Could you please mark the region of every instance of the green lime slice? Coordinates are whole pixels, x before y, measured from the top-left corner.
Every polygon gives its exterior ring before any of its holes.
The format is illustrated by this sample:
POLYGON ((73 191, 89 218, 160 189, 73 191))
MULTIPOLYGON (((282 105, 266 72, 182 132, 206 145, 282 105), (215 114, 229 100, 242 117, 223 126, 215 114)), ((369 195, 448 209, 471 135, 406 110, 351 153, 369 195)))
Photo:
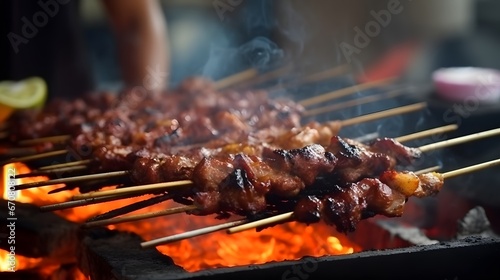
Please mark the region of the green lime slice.
POLYGON ((0 81, 0 104, 9 107, 17 109, 24 109, 43 106, 44 103, 47 97, 47 86, 45 81, 39 77, 33 77, 18 81, 0 81))

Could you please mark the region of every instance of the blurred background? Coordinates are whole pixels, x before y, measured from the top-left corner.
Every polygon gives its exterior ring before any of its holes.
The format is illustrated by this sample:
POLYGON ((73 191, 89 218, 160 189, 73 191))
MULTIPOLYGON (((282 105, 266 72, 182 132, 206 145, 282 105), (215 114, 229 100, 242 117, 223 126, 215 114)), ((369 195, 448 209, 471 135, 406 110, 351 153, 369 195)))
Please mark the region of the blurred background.
MULTIPOLYGON (((392 65, 392 71, 404 71, 412 79, 427 79, 432 69, 448 66, 478 66, 500 68, 500 56, 496 55, 500 45, 500 2, 493 0, 447 0, 393 1, 385 0, 363 1, 320 0, 308 1, 266 1, 262 0, 242 1, 216 0, 212 1, 192 0, 161 0, 162 8, 167 18, 171 51, 171 84, 174 85, 188 76, 202 75, 215 79, 229 75, 253 66, 263 68, 290 61, 303 67, 323 68, 346 63, 345 49, 341 50, 341 44, 346 43, 355 47, 356 26, 362 30, 375 19, 373 14, 388 9, 388 5, 397 5, 398 14, 392 14, 388 23, 379 30, 373 29, 375 36, 371 37, 368 44, 350 56, 350 64, 361 73, 384 57, 398 51, 405 54, 399 65, 392 65)), ((98 85, 105 88, 119 84, 120 78, 113 38, 100 0, 80 1, 80 11, 85 32, 85 43, 91 58, 94 77, 98 85)))

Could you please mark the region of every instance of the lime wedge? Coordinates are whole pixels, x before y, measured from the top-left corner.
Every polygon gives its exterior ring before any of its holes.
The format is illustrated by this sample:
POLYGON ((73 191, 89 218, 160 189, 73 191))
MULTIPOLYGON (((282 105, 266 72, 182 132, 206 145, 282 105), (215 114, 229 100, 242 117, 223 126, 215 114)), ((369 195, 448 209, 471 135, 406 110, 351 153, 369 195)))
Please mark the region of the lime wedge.
POLYGON ((39 107, 43 106, 47 97, 47 86, 45 81, 39 77, 33 77, 18 81, 0 81, 0 105, 4 105, 1 107, 9 107, 13 109, 23 109, 39 107))

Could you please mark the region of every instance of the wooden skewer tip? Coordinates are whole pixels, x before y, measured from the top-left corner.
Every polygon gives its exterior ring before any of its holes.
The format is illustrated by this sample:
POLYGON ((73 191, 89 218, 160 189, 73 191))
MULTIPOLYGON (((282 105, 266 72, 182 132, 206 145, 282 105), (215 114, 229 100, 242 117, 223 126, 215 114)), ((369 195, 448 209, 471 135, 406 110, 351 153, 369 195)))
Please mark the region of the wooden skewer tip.
POLYGON ((443 173, 443 178, 447 179, 461 175, 467 174, 473 172, 492 167, 500 165, 500 159, 495 159, 497 160, 493 160, 470 166, 443 173))
POLYGON ((68 153, 68 150, 55 150, 57 151, 52 151, 44 153, 33 155, 21 157, 13 158, 0 163, 0 165, 3 165, 16 162, 25 162, 42 159, 62 155, 68 153))
POLYGON ((396 79, 394 78, 387 79, 368 82, 366 83, 355 85, 337 90, 302 100, 298 102, 301 105, 306 107, 328 101, 339 98, 359 92, 368 89, 375 87, 380 86, 391 83, 396 79))
POLYGON ((429 144, 419 147, 420 151, 425 152, 429 151, 448 147, 456 145, 489 137, 500 135, 500 128, 496 128, 498 129, 494 129, 477 133, 467 135, 434 143, 429 144))
POLYGON ((142 220, 152 218, 163 216, 171 215, 185 212, 197 209, 197 206, 193 205, 189 205, 187 206, 181 206, 169 209, 148 213, 121 217, 109 219, 101 220, 90 222, 83 224, 83 227, 89 228, 90 227, 105 226, 109 225, 122 223, 142 220))
POLYGON ((229 228, 227 231, 228 234, 233 234, 239 232, 244 231, 255 228, 265 225, 272 224, 274 223, 287 221, 293 218, 293 212, 289 212, 287 213, 281 214, 267 218, 247 223, 237 226, 229 228))
POLYGON ((56 136, 52 136, 39 138, 23 140, 19 141, 18 145, 23 146, 33 145, 43 143, 53 143, 64 142, 70 139, 72 137, 69 135, 58 135, 56 136))
POLYGON ((134 197, 139 195, 114 195, 112 196, 108 196, 96 198, 91 198, 83 200, 72 200, 48 205, 40 206, 40 212, 46 212, 66 209, 70 208, 74 208, 84 206, 101 203, 119 200, 134 197))
POLYGON ((254 77, 258 75, 258 71, 254 68, 251 68, 246 70, 219 80, 214 83, 214 87, 219 90, 225 88, 243 81, 254 77))
POLYGON ((358 106, 369 103, 371 103, 395 97, 403 94, 405 89, 397 89, 392 91, 384 93, 377 95, 372 95, 359 98, 352 100, 347 101, 325 106, 319 108, 309 109, 304 112, 304 116, 308 117, 309 116, 314 116, 344 109, 351 107, 358 106))
POLYGON ((66 172, 79 171, 85 170, 89 167, 85 166, 80 166, 76 165, 78 166, 74 166, 59 168, 43 170, 35 170, 29 173, 21 174, 16 175, 16 178, 19 179, 29 177, 44 176, 57 175, 55 176, 60 175, 59 176, 66 172))
POLYGON ((430 129, 398 137, 394 138, 396 141, 401 142, 405 142, 414 140, 434 135, 436 134, 449 132, 458 129, 458 125, 454 124, 450 125, 448 125, 432 129, 430 129))
POLYGON ((73 196, 73 200, 78 200, 90 198, 94 197, 94 198, 103 196, 123 194, 144 193, 165 189, 191 186, 194 183, 190 180, 183 180, 179 181, 168 182, 153 184, 136 186, 116 189, 112 190, 100 191, 90 192, 85 194, 77 195, 73 196))
POLYGON ((242 220, 239 220, 225 223, 213 226, 203 228, 166 237, 156 239, 149 241, 143 242, 140 244, 142 248, 148 248, 166 244, 203 235, 222 230, 240 225, 248 222, 247 218, 242 220))
POLYGON ((44 181, 35 182, 18 185, 16 186, 16 190, 22 190, 37 187, 53 185, 60 184, 66 184, 71 183, 88 181, 100 179, 104 179, 116 177, 125 176, 130 173, 127 171, 114 171, 116 172, 111 172, 95 174, 85 175, 72 177, 62 178, 44 181))
POLYGON ((343 120, 341 122, 342 126, 347 126, 376 120, 384 118, 398 115, 417 111, 423 109, 427 107, 427 102, 422 102, 386 110, 377 112, 343 120))
POLYGON ((439 170, 443 167, 439 165, 436 166, 434 166, 427 168, 423 169, 413 172, 417 175, 419 175, 431 172, 434 172, 439 170))
POLYGON ((74 166, 81 166, 89 164, 93 161, 91 160, 79 160, 81 161, 68 162, 66 163, 56 164, 45 166, 38 168, 38 170, 48 170, 62 168, 74 166))

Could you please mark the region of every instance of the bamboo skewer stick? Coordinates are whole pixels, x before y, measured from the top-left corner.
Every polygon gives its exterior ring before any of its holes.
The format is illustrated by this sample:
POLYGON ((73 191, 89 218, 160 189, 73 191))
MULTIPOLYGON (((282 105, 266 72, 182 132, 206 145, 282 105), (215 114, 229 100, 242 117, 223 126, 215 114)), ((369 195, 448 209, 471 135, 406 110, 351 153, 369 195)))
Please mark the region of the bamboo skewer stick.
MULTIPOLYGON (((35 182, 23 184, 15 186, 15 190, 21 190, 38 187, 59 184, 64 184, 80 182, 89 181, 100 179, 107 179, 117 177, 125 176, 129 174, 129 171, 114 171, 116 172, 111 172, 95 174, 86 175, 64 178, 60 178, 51 180, 35 182)), ((83 199, 87 197, 81 198, 83 199)))
MULTIPOLYGON (((229 233, 234 233, 242 231, 266 226, 278 223, 288 222, 293 220, 293 212, 288 212, 283 214, 274 216, 238 226, 230 228, 226 231, 229 233)), ((442 174, 444 179, 448 179, 457 176, 466 174, 472 172, 491 167, 495 166, 500 165, 500 159, 496 159, 498 160, 494 160, 455 170, 446 172, 442 174)))
POLYGON ((253 79, 246 81, 234 86, 236 88, 249 88, 249 87, 258 85, 281 77, 292 69, 292 65, 288 63, 288 65, 279 68, 262 74, 262 75, 257 76, 253 79))
POLYGON ((344 74, 345 74, 351 69, 349 64, 345 64, 338 66, 313 74, 307 76, 302 79, 299 80, 299 83, 309 83, 321 81, 330 78, 344 74))
POLYGON ((60 168, 45 170, 36 170, 29 173, 21 174, 16 175, 16 179, 18 179, 30 177, 43 176, 58 175, 63 173, 66 172, 78 171, 85 170, 89 167, 86 166, 72 166, 68 167, 60 168))
MULTIPOLYGON (((458 129, 458 125, 457 125, 451 124, 453 125, 448 125, 422 131, 394 138, 394 140, 398 141, 398 142, 402 143, 422 138, 431 136, 440 133, 444 133, 452 131, 458 129)), ((379 133, 375 132, 374 133, 366 134, 360 137, 352 139, 358 142, 366 142, 372 140, 374 140, 379 137, 379 133)))
POLYGON ((493 160, 486 162, 470 166, 443 173, 444 178, 447 179, 477 171, 495 166, 500 165, 500 159, 495 159, 497 160, 493 160))
POLYGON ((411 141, 417 139, 426 137, 434 135, 440 133, 444 133, 452 131, 458 129, 458 125, 452 124, 453 125, 448 125, 432 129, 430 129, 398 137, 394 138, 397 141, 402 143, 403 142, 411 141))
POLYGON ((189 186, 194 183, 190 180, 182 180, 180 181, 168 182, 153 184, 122 188, 118 189, 102 191, 97 191, 84 194, 78 195, 73 196, 72 200, 78 200, 90 198, 95 197, 93 198, 111 195, 123 194, 140 193, 146 193, 154 191, 167 189, 181 187, 189 186))
POLYGON ((395 77, 387 79, 369 82, 362 84, 352 86, 333 91, 328 93, 302 100, 298 102, 301 105, 307 107, 313 105, 340 98, 357 92, 376 87, 389 84, 395 81, 395 77))
POLYGON ((448 147, 468 142, 485 138, 493 136, 500 135, 500 128, 496 128, 498 129, 494 129, 477 133, 472 134, 443 141, 430 144, 419 147, 420 151, 424 152, 428 152, 429 151, 448 147))
POLYGON ((36 154, 39 151, 35 148, 31 147, 0 147, 0 156, 18 157, 36 154))
POLYGON ((414 172, 416 175, 420 175, 423 174, 437 171, 441 169, 443 167, 439 166, 434 166, 432 167, 431 167, 419 170, 414 172))
POLYGON ((241 225, 229 228, 226 232, 229 234, 231 234, 259 227, 262 225, 262 221, 266 221, 264 225, 268 225, 276 223, 282 223, 284 222, 293 220, 293 212, 289 212, 287 213, 281 214, 267 218, 255 221, 241 225))
POLYGON ((202 235, 218 231, 237 226, 242 225, 250 220, 244 219, 240 219, 242 220, 238 220, 217 225, 203 228, 191 231, 170 236, 156 239, 150 241, 142 242, 141 245, 142 248, 148 248, 170 243, 181 240, 191 238, 202 235))
POLYGON ((426 108, 427 104, 424 102, 420 102, 422 103, 418 103, 386 110, 373 113, 340 121, 342 126, 346 126, 358 124, 383 118, 412 112, 420 110, 426 108))
POLYGON ((304 112, 304 116, 306 117, 319 115, 325 113, 329 113, 338 110, 346 109, 347 108, 361 105, 378 101, 396 97, 401 95, 405 93, 403 88, 376 95, 373 95, 359 98, 354 100, 350 100, 345 102, 338 103, 322 107, 308 110, 304 112))
POLYGON ((143 195, 141 194, 133 194, 131 195, 127 194, 123 195, 114 195, 106 196, 95 198, 90 198, 82 200, 71 201, 67 201, 59 203, 41 206, 40 209, 43 212, 53 211, 66 209, 79 207, 106 202, 113 201, 134 197, 143 195))
POLYGON ((296 87, 308 83, 317 82, 345 74, 350 70, 350 66, 347 64, 337 66, 317 73, 311 74, 293 81, 282 84, 277 85, 266 90, 271 93, 276 91, 285 89, 291 87, 296 87))
POLYGON ((115 218, 96 221, 85 223, 83 226, 88 228, 89 227, 105 226, 109 225, 122 223, 142 220, 157 217, 171 215, 179 213, 183 213, 188 211, 197 209, 197 207, 193 205, 189 205, 187 206, 181 206, 164 210, 149 213, 133 215, 115 218))
POLYGON ((92 160, 82 160, 78 161, 70 162, 67 163, 57 164, 45 166, 38 168, 38 170, 48 170, 62 168, 74 166, 81 166, 86 165, 92 162, 92 160))
POLYGON ((62 155, 68 153, 68 151, 66 150, 55 150, 57 151, 52 151, 44 153, 33 155, 26 156, 22 157, 13 158, 0 163, 0 165, 3 165, 16 162, 25 162, 42 159, 62 155))
MULTIPOLYGON (((458 125, 451 124, 453 125, 448 125, 422 131, 394 138, 394 140, 395 140, 401 143, 418 139, 434 135, 440 133, 444 133, 452 131, 458 129, 458 125)), ((379 133, 377 132, 373 132, 375 133, 366 134, 362 136, 352 139, 358 142, 367 142, 373 140, 374 140, 379 137, 379 133)))
POLYGON ((19 141, 18 145, 22 146, 26 146, 38 144, 43 143, 59 143, 64 142, 70 139, 71 135, 56 135, 58 136, 53 136, 38 138, 25 140, 19 141))
POLYGON ((148 198, 148 199, 143 200, 132 203, 119 208, 116 208, 88 219, 86 222, 91 222, 110 219, 130 213, 153 205, 158 204, 167 200, 174 198, 175 194, 173 193, 169 193, 163 192, 162 194, 148 198))
POLYGON ((218 90, 223 89, 241 82, 252 78, 258 75, 258 71, 254 68, 251 68, 246 70, 219 80, 214 83, 214 88, 218 90))

